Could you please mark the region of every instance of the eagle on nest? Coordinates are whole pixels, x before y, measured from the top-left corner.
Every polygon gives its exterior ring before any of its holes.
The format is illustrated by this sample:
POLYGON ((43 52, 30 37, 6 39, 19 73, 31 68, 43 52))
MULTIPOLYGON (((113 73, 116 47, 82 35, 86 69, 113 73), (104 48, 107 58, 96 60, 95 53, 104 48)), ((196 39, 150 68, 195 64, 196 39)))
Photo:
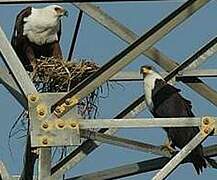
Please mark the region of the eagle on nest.
POLYGON ((24 9, 17 15, 14 29, 11 42, 12 45, 19 58, 27 71, 32 71, 35 65, 37 58, 38 60, 41 56, 46 57, 62 57, 62 53, 61 48, 59 43, 61 35, 61 17, 68 16, 68 12, 62 7, 58 5, 52 5, 41 8, 28 7, 24 9))

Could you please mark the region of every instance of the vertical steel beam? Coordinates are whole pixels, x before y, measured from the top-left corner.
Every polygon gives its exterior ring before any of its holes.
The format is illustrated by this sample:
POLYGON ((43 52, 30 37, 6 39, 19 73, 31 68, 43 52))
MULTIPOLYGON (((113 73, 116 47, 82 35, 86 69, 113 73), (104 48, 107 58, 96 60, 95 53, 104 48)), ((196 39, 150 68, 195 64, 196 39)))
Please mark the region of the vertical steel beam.
POLYGON ((38 180, 52 180, 50 179, 51 167, 51 148, 40 148, 39 151, 39 170, 38 168, 39 173, 38 173, 39 175, 38 180))

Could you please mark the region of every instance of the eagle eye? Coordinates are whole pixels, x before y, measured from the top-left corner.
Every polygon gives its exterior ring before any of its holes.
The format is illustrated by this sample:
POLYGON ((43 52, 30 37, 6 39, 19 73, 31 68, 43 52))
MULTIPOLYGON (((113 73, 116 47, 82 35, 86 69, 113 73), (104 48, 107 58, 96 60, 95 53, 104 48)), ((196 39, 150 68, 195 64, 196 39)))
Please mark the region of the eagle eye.
POLYGON ((62 10, 58 7, 53 8, 56 10, 54 11, 60 11, 62 10))

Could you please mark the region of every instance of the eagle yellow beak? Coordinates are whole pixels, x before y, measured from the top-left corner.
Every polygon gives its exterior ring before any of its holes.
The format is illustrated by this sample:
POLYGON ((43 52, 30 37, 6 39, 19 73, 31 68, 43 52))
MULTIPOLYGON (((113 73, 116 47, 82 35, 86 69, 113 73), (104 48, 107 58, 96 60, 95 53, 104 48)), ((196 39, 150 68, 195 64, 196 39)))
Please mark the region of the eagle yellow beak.
POLYGON ((151 70, 147 68, 143 67, 141 67, 140 72, 141 75, 142 73, 144 77, 145 76, 150 73, 151 70))

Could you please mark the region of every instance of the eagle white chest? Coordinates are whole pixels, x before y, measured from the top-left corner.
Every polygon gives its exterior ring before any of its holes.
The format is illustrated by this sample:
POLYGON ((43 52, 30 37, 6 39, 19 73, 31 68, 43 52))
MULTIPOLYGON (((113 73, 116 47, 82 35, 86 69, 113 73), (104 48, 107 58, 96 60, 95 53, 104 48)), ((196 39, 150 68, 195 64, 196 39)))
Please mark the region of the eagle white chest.
POLYGON ((29 40, 34 43, 38 45, 42 45, 47 43, 51 43, 58 40, 57 32, 59 31, 59 22, 58 18, 52 15, 51 13, 37 9, 32 8, 32 10, 31 15, 25 18, 24 19, 24 26, 23 35, 28 37, 29 40))
POLYGON ((144 87, 145 97, 145 101, 150 111, 152 111, 153 107, 152 94, 152 90, 154 89, 155 85, 155 81, 158 79, 163 79, 160 75, 154 72, 151 72, 153 73, 147 75, 144 79, 144 87))

